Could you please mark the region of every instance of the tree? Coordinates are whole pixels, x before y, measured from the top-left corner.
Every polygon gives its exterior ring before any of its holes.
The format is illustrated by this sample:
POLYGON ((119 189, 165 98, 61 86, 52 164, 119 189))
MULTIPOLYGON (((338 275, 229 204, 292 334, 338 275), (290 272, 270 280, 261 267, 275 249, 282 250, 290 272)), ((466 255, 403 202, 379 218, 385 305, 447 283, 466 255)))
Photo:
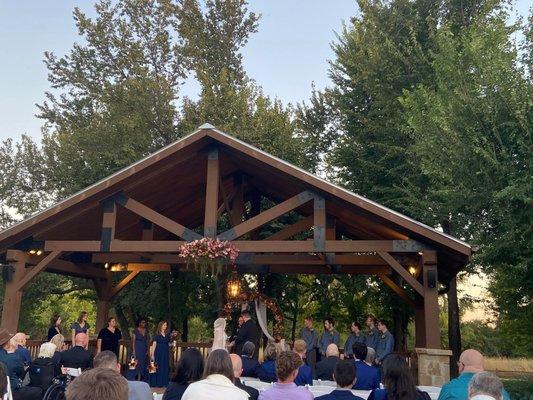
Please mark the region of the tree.
POLYGON ((532 171, 529 161, 532 149, 531 136, 532 119, 531 100, 531 85, 527 63, 521 62, 518 50, 511 36, 520 26, 506 26, 507 14, 504 9, 475 20, 458 35, 454 34, 451 27, 445 26, 436 37, 437 49, 433 63, 436 77, 434 86, 423 85, 406 93, 403 100, 409 126, 413 134, 413 150, 421 163, 423 174, 427 177, 436 207, 463 218, 463 230, 469 239, 481 246, 475 260, 491 278, 489 289, 494 298, 500 325, 515 325, 514 334, 516 346, 529 355, 532 350, 526 333, 531 330, 533 268, 531 262, 531 219, 532 171))

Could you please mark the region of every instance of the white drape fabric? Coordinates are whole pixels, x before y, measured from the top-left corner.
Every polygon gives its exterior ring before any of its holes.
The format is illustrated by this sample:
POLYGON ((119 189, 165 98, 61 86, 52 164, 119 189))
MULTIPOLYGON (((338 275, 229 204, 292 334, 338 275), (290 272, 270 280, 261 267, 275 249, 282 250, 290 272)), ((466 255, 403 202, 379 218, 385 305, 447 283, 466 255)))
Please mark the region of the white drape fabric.
POLYGON ((259 325, 260 326, 262 331, 268 339, 270 341, 274 341, 274 339, 270 334, 268 331, 267 322, 267 312, 265 304, 256 300, 255 301, 255 308, 258 321, 259 325))
POLYGON ((210 350, 221 349, 226 349, 226 342, 228 338, 225 332, 226 322, 225 318, 217 318, 214 323, 214 335, 212 349, 210 350))

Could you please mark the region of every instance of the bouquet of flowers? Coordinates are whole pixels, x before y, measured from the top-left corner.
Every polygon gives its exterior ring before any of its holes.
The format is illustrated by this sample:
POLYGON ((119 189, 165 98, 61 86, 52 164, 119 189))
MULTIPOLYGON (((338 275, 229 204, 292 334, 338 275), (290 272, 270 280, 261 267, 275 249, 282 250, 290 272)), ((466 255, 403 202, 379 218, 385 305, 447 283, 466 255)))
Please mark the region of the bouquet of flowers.
POLYGON ((213 275, 222 273, 222 265, 234 264, 239 252, 231 242, 212 238, 203 238, 181 245, 179 249, 179 256, 185 260, 187 264, 192 264, 200 270, 201 274, 205 274, 209 267, 213 275))
POLYGON ((129 368, 129 370, 135 370, 137 366, 138 363, 135 357, 135 356, 132 355, 128 364, 129 368))
POLYGON ((148 369, 149 374, 153 374, 157 372, 157 364, 154 359, 151 359, 149 364, 148 369))

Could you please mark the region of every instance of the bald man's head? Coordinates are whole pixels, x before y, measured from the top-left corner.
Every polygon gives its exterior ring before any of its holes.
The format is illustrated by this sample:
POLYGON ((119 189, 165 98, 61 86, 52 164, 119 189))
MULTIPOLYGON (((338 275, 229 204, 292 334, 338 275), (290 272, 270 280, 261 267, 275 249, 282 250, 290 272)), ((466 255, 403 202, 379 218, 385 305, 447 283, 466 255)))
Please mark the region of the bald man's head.
POLYGON ((243 370, 242 364, 242 360, 240 356, 236 354, 230 354, 230 358, 232 363, 233 369, 234 374, 235 378, 240 378, 242 374, 243 370))
POLYGON ((459 366, 460 372, 473 372, 475 373, 484 371, 484 362, 483 355, 479 351, 472 349, 467 349, 460 355, 459 362, 459 366))
POLYGON ((88 338, 87 334, 83 333, 77 333, 74 339, 76 347, 77 346, 86 347, 86 346, 88 342, 88 338))
POLYGON ((339 350, 337 345, 332 343, 333 344, 329 344, 326 349, 326 357, 335 356, 335 357, 339 357, 339 350))

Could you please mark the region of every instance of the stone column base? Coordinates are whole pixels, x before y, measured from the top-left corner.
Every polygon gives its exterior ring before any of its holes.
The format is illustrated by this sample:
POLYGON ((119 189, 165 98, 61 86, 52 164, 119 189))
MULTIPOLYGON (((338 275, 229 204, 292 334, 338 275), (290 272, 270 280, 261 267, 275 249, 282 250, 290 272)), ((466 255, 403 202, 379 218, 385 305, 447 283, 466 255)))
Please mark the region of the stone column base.
POLYGON ((441 387, 450 380, 450 356, 452 355, 452 351, 448 350, 437 349, 415 348, 416 357, 417 373, 418 380, 417 384, 420 386, 432 386, 441 387))

